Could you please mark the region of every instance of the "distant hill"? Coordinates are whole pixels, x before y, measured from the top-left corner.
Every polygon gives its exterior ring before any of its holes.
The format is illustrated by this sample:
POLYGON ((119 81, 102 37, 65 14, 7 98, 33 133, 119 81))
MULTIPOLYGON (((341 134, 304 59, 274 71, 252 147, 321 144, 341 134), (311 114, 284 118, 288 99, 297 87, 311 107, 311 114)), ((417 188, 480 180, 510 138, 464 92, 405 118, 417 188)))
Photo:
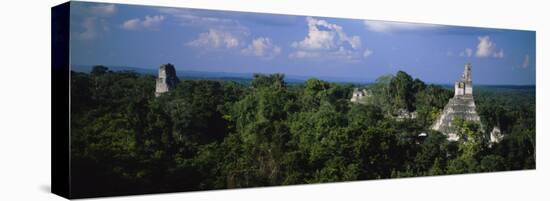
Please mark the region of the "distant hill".
MULTIPOLYGON (((158 71, 159 70, 152 69, 138 68, 134 67, 120 66, 106 66, 109 70, 114 71, 130 71, 135 72, 141 74, 157 75, 158 71)), ((72 71, 88 73, 92 72, 91 71, 93 66, 87 65, 72 65, 71 68, 72 71)))
MULTIPOLYGON (((220 72, 190 71, 188 70, 176 70, 177 76, 183 79, 196 80, 200 79, 219 80, 231 80, 239 82, 250 82, 253 78, 253 73, 242 73, 220 72)), ((314 77, 321 80, 332 82, 360 85, 368 85, 374 83, 373 79, 350 78, 326 76, 314 77)), ((498 89, 505 89, 535 90, 535 85, 497 85, 475 84, 476 89, 489 89, 493 90, 498 89)), ((155 69, 151 69, 125 66, 106 66, 113 71, 132 71, 141 74, 157 76, 159 70, 155 69)), ((285 81, 292 84, 297 84, 302 83, 311 78, 312 77, 285 74, 285 81)), ((90 65, 73 65, 71 70, 78 72, 90 73, 92 68, 90 65)), ((445 88, 453 90, 454 88, 454 84, 437 83, 426 83, 429 84, 433 84, 441 86, 445 88)))
MULTIPOLYGON (((252 74, 238 73, 213 72, 191 71, 186 71, 176 70, 176 74, 180 77, 202 77, 207 78, 218 77, 216 78, 230 77, 245 78, 252 77, 252 74)), ((107 66, 109 70, 116 71, 132 71, 141 74, 157 75, 159 70, 155 69, 150 69, 133 67, 121 66, 107 66)), ((80 65, 73 65, 72 68, 73 71, 89 73, 92 69, 92 66, 80 65)))
MULTIPOLYGON (((223 80, 230 80, 241 81, 246 82, 252 80, 254 73, 242 73, 220 72, 189 71, 187 70, 176 70, 176 73, 180 78, 193 80, 200 79, 223 80)), ((158 70, 154 69, 139 68, 135 67, 121 66, 107 66, 109 70, 116 71, 131 71, 136 73, 148 75, 152 75, 156 76, 158 74, 158 70)), ((355 84, 370 84, 373 82, 369 80, 364 80, 357 78, 326 77, 315 77, 318 79, 333 82, 355 84)), ((302 83, 312 77, 285 74, 285 81, 289 83, 302 83)), ((90 73, 93 67, 89 65, 73 65, 71 70, 78 72, 90 73)))

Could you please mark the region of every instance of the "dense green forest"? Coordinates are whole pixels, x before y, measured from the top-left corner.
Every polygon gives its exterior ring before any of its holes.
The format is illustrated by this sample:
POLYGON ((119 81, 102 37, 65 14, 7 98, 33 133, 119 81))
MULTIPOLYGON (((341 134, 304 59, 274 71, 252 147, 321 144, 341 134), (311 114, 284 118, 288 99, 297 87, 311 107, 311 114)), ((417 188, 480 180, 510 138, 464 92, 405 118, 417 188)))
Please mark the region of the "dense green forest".
POLYGON ((199 190, 345 181, 528 169, 535 169, 535 88, 506 88, 484 87, 474 89, 477 107, 484 126, 460 119, 454 121, 458 134, 463 137, 457 142, 448 141, 445 135, 429 129, 453 93, 450 89, 425 83, 401 71, 396 74, 381 77, 367 87, 372 95, 367 104, 354 104, 349 101, 355 85, 328 82, 312 78, 300 84, 285 83, 283 74, 255 75, 250 83, 204 80, 182 80, 174 90, 155 98, 155 77, 131 72, 113 72, 102 66, 95 66, 91 73, 71 72, 71 132, 72 193, 79 196, 88 196, 199 190), (488 133, 493 126, 499 126, 506 137, 500 143, 488 146, 488 133), (396 119, 394 114, 403 109, 419 113, 416 119, 396 119), (427 136, 419 136, 423 131, 427 136))

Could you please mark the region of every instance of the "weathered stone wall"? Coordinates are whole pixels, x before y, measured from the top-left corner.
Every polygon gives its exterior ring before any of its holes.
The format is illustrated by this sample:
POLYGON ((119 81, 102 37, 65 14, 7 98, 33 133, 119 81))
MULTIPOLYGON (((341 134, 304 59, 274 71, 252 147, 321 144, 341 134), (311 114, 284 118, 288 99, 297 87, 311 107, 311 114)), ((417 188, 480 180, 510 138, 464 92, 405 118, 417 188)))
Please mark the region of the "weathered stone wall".
POLYGON ((476 111, 476 108, 473 96, 465 95, 463 96, 456 96, 450 99, 448 103, 444 108, 440 116, 436 121, 432 127, 433 130, 437 130, 443 133, 447 134, 453 132, 452 126, 452 122, 456 117, 461 118, 467 120, 480 122, 480 118, 476 111))
POLYGON ((473 89, 471 85, 472 84, 466 84, 465 90, 465 94, 469 95, 473 95, 473 89))
POLYGON ((159 67, 159 71, 157 80, 156 81, 156 85, 155 96, 157 97, 161 95, 163 93, 165 93, 175 88, 176 86, 179 82, 179 80, 176 74, 176 70, 172 64, 164 64, 159 67))
POLYGON ((471 66, 470 64, 466 64, 464 68, 464 71, 462 75, 458 81, 456 82, 455 83, 455 96, 464 95, 472 95, 473 93, 472 83, 471 70, 471 66))
POLYGON ((360 90, 358 88, 354 88, 354 90, 351 97, 350 102, 355 103, 361 103, 361 104, 365 103, 365 100, 369 95, 368 91, 366 89, 360 90))

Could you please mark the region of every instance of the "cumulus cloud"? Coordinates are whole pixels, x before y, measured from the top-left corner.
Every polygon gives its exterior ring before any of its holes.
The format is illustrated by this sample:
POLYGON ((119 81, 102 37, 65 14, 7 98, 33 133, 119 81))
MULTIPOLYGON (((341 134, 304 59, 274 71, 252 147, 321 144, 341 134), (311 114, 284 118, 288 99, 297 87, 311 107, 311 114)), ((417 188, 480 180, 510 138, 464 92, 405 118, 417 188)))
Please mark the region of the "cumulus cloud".
POLYGON ((530 63, 530 59, 529 55, 525 55, 523 62, 521 67, 524 68, 528 68, 530 63))
POLYGON ((349 36, 344 32, 342 27, 335 24, 331 24, 323 20, 319 20, 311 17, 307 17, 306 20, 308 24, 308 34, 304 40, 297 42, 293 42, 292 47, 309 50, 329 49, 345 44, 349 44, 351 48, 356 49, 361 46, 361 39, 357 36, 349 36))
POLYGON ((281 48, 273 44, 270 38, 264 37, 261 37, 254 39, 251 44, 249 44, 246 48, 241 50, 241 52, 245 55, 255 56, 264 58, 269 59, 270 59, 276 56, 281 52, 281 48))
POLYGON ((362 57, 368 56, 372 53, 372 49, 366 52, 363 50, 361 40, 359 36, 349 36, 341 26, 327 22, 327 21, 318 19, 311 17, 307 17, 306 20, 308 28, 307 34, 303 40, 292 42, 291 46, 297 50, 289 54, 289 58, 315 58, 317 57, 343 59, 349 61, 357 61, 362 57))
POLYGON ((240 43, 238 38, 230 32, 219 31, 221 30, 210 29, 208 32, 200 33, 197 39, 191 41, 185 44, 188 46, 194 47, 209 48, 222 48, 229 49, 238 47, 240 43))
POLYGON ((489 36, 482 36, 478 37, 479 42, 477 46, 476 56, 479 57, 486 57, 490 56, 494 49, 496 45, 491 41, 489 36))
POLYGON ((492 56, 495 58, 504 58, 504 51, 505 50, 501 49, 498 51, 496 51, 496 43, 492 42, 489 36, 482 36, 478 37, 479 42, 477 46, 476 56, 481 58, 486 57, 492 56))
POLYGON ((413 23, 391 22, 386 21, 382 21, 364 20, 363 23, 368 30, 375 32, 386 33, 398 31, 416 30, 425 29, 431 29, 436 28, 442 26, 440 25, 429 24, 413 23))
POLYGON ((155 28, 164 21, 165 17, 161 15, 151 16, 146 15, 143 19, 136 18, 125 21, 122 25, 122 28, 126 30, 136 30, 144 28, 148 29, 155 28))
POLYGON ((479 58, 486 58, 491 57, 495 58, 500 59, 504 58, 505 54, 503 49, 502 48, 497 51, 497 47, 495 42, 493 42, 489 36, 480 36, 476 39, 478 39, 478 43, 474 53, 474 49, 470 48, 466 48, 458 54, 461 57, 470 57, 475 56, 479 58))
POLYGON ((180 8, 161 8, 157 10, 163 14, 168 15, 177 22, 180 26, 189 27, 194 27, 206 28, 210 31, 200 33, 196 39, 185 43, 186 46, 202 49, 206 51, 217 51, 219 50, 226 51, 230 50, 241 55, 257 57, 261 59, 271 59, 282 53, 282 48, 274 44, 271 38, 259 36, 254 38, 250 37, 250 33, 249 28, 241 24, 237 18, 231 18, 236 16, 228 13, 221 16, 219 12, 214 12, 203 10, 180 8))
POLYGON ((90 9, 91 14, 97 16, 110 16, 116 13, 117 9, 115 5, 113 4, 101 4, 93 6, 90 9))

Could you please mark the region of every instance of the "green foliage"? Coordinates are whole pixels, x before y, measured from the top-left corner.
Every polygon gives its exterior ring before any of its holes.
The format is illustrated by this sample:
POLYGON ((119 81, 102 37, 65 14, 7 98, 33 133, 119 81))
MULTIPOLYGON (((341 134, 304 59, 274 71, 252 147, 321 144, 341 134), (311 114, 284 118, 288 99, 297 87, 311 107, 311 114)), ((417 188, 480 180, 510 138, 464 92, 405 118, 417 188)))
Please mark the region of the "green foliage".
POLYGON ((381 77, 373 84, 366 86, 370 95, 365 104, 353 104, 348 101, 355 86, 348 84, 332 83, 312 78, 301 84, 286 84, 282 74, 265 75, 255 74, 250 84, 231 81, 185 80, 179 83, 175 89, 157 98, 154 97, 155 77, 128 72, 113 72, 102 66, 95 66, 90 74, 71 72, 71 146, 74 193, 104 194, 158 192, 298 184, 416 176, 524 169, 535 168, 535 131, 534 96, 529 96, 527 92, 516 93, 487 90, 476 91, 476 102, 484 125, 501 127, 506 135, 501 143, 488 147, 486 133, 475 123, 458 119, 453 122, 461 141, 449 142, 443 134, 429 129, 452 94, 450 90, 434 85, 428 85, 404 72, 381 77), (393 115, 401 109, 418 112, 417 119, 396 120, 393 115), (426 137, 418 136, 423 132, 427 133, 426 137))
POLYGON ((452 92, 441 87, 433 85, 428 85, 422 90, 418 91, 415 96, 416 102, 416 111, 418 114, 418 123, 423 127, 428 127, 438 118, 441 111, 448 101, 452 96, 452 92))
POLYGON ((461 157, 466 158, 473 158, 477 156, 482 150, 485 146, 484 140, 483 138, 483 134, 479 125, 477 122, 466 120, 459 118, 455 118, 452 123, 454 127, 455 132, 459 137, 459 144, 460 142, 459 150, 462 154, 461 157))
POLYGON ((423 83, 421 84, 413 81, 412 77, 406 73, 402 71, 398 71, 395 77, 391 79, 390 84, 389 82, 388 92, 391 99, 388 99, 392 104, 395 112, 399 109, 405 109, 409 111, 415 111, 414 105, 415 101, 414 98, 415 90, 423 85, 423 83))
POLYGON ((383 120, 383 113, 381 108, 371 105, 355 104, 350 107, 350 109, 347 114, 348 122, 348 126, 353 129, 367 129, 372 126, 377 126, 380 121, 383 120))
POLYGON ((447 170, 446 172, 449 174, 456 174, 473 173, 478 172, 478 162, 473 158, 463 157, 459 157, 448 161, 447 170))
POLYGON ((286 85, 283 74, 276 74, 266 75, 258 74, 254 74, 253 77, 255 79, 253 79, 251 84, 253 88, 272 87, 280 88, 284 88, 286 85))
POLYGON ((108 68, 104 66, 100 65, 95 65, 97 66, 93 66, 90 74, 93 76, 99 76, 104 74, 108 72, 108 68))
POLYGON ((442 174, 441 170, 443 163, 447 157, 447 155, 451 153, 449 146, 450 146, 445 136, 440 133, 436 132, 431 132, 421 144, 418 152, 414 160, 417 170, 430 170, 429 175, 434 175, 435 173, 442 174))
POLYGON ((505 160, 503 157, 496 155, 489 155, 483 157, 480 163, 480 171, 489 172, 497 171, 501 171, 505 170, 505 160))

